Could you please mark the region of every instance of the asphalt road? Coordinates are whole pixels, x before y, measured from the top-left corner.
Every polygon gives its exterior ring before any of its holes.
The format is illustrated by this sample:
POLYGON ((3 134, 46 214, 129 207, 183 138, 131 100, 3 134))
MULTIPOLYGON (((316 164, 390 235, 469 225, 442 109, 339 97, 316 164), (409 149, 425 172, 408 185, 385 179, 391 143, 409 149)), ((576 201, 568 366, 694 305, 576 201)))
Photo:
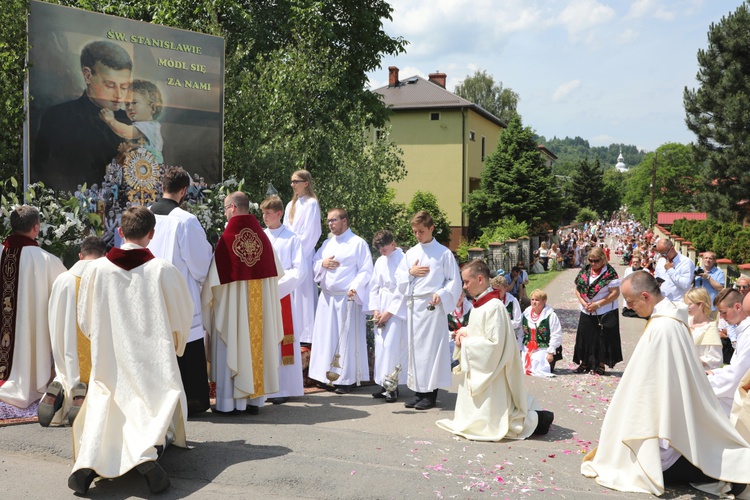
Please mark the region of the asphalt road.
MULTIPOLYGON (((158 498, 275 498, 357 499, 362 498, 563 498, 580 500, 606 498, 643 498, 647 495, 625 494, 603 488, 580 474, 581 457, 596 444, 608 403, 645 324, 644 320, 621 318, 621 333, 626 361, 604 376, 574 374, 571 358, 578 314, 572 288, 576 270, 566 270, 546 287, 550 305, 556 309, 564 326, 564 360, 557 364, 558 376, 551 379, 524 377, 529 390, 543 406, 555 413, 555 421, 548 436, 520 441, 482 443, 463 440, 437 428, 434 421, 452 416, 460 376, 454 375, 454 387, 449 391, 440 391, 437 408, 423 412, 406 409, 402 403, 387 404, 369 396, 374 387, 361 387, 346 396, 324 393, 311 394, 283 405, 265 406, 258 415, 219 416, 209 413, 188 422, 188 440, 193 449, 168 448, 161 462, 172 480, 172 487, 158 498)), ((0 481, 3 499, 51 499, 75 497, 66 485, 73 464, 70 428, 43 428, 37 424, 0 427, 0 481)), ((88 493, 89 498, 121 499, 150 497, 146 484, 138 473, 132 472, 120 479, 95 481, 88 493)), ((696 491, 687 488, 669 491, 661 498, 704 498, 696 491)), ((403 387, 401 400, 412 394, 403 387)))

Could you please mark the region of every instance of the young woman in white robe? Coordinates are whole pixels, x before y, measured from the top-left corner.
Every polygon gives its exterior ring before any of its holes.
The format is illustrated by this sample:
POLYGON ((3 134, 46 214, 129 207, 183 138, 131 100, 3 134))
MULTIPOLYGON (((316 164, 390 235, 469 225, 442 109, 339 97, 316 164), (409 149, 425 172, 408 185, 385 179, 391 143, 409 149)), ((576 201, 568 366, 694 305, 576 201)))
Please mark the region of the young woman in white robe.
POLYGON ((689 319, 689 324, 699 359, 706 370, 711 370, 721 367, 723 363, 722 343, 718 331, 717 323, 708 316, 711 311, 711 297, 703 287, 689 289, 683 298, 688 307, 689 319))

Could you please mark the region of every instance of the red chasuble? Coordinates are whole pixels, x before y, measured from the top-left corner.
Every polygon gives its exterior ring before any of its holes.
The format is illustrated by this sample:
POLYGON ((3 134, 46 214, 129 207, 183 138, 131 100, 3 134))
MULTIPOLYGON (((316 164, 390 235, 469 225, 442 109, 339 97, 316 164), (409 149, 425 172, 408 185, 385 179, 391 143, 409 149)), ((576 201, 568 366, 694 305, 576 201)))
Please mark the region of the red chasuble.
POLYGON ((500 299, 499 295, 499 291, 493 289, 493 290, 489 292, 483 296, 479 299, 472 302, 474 307, 477 308, 483 305, 492 299, 500 299))
POLYGON ((138 267, 155 258, 149 249, 145 248, 126 250, 114 247, 107 253, 106 258, 119 267, 127 271, 131 270, 138 267))
POLYGON ((0 290, 2 290, 2 297, 0 333, 0 387, 9 377, 11 372, 15 342, 15 332, 17 308, 17 296, 20 267, 21 249, 26 246, 39 246, 33 239, 17 234, 12 234, 3 243, 4 250, 0 262, 0 290))

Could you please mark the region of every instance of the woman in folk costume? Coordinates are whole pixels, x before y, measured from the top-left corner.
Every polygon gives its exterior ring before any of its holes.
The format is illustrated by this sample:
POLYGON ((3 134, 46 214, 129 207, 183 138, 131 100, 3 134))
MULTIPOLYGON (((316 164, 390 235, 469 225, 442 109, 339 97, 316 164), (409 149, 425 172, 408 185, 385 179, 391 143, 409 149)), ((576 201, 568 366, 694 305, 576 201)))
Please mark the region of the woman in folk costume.
POLYGON ((524 370, 527 375, 550 377, 553 373, 555 363, 562 358, 562 331, 560 322, 558 317, 552 308, 546 304, 547 296, 544 291, 537 289, 530 294, 531 304, 523 313, 522 326, 524 332, 522 357, 524 364, 524 370))
MULTIPOLYGON (((298 170, 291 175, 291 186, 294 193, 292 200, 287 204, 284 216, 284 225, 291 229, 301 240, 302 246, 303 259, 308 267, 312 266, 315 249, 322 232, 320 207, 313 191, 313 180, 310 173, 306 170, 298 170)), ((301 319, 301 327, 299 332, 295 332, 302 346, 303 358, 309 357, 309 347, 312 340, 312 334, 317 296, 317 287, 313 278, 313 273, 309 273, 293 293, 292 302, 306 304, 299 315, 301 319), (296 296, 301 295, 302 301, 296 296)), ((303 360, 303 366, 307 365, 303 360)))
POLYGON ((503 303, 509 315, 518 343, 519 351, 523 352, 523 339, 524 337, 522 325, 523 315, 519 301, 512 295, 509 292, 510 287, 506 278, 499 269, 498 275, 491 279, 490 284, 494 290, 498 291, 498 297, 503 303))
POLYGON ((689 324, 696 350, 703 367, 707 370, 711 370, 721 367, 723 362, 722 342, 718 332, 717 323, 708 316, 712 309, 710 296, 705 288, 692 288, 686 292, 683 298, 688 307, 689 319, 689 324))
POLYGON ((588 263, 578 274, 575 280, 577 298, 580 305, 580 313, 573 359, 579 365, 576 369, 576 373, 594 372, 599 375, 603 375, 607 366, 613 367, 617 363, 623 360, 620 337, 618 303, 620 280, 616 271, 608 262, 603 248, 593 247, 587 256, 588 263))

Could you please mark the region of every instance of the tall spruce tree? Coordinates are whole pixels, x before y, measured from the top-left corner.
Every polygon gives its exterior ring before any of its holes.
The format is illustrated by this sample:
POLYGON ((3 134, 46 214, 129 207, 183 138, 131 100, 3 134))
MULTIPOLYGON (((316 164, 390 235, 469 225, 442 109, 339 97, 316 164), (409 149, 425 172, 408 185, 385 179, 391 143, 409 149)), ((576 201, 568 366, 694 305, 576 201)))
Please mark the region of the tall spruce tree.
POLYGON ((576 168, 571 175, 569 185, 567 190, 579 208, 589 208, 598 212, 601 198, 603 183, 603 172, 598 158, 592 163, 586 158, 577 162, 576 168))
POLYGON ((479 229, 484 228, 499 220, 514 216, 518 222, 526 222, 534 230, 538 230, 557 221, 559 217, 560 192, 549 167, 543 161, 533 132, 530 127, 523 127, 520 116, 515 116, 510 121, 506 130, 502 133, 496 150, 487 157, 480 181, 480 188, 470 193, 466 209, 470 217, 470 237, 479 235, 479 229))
POLYGON ((733 12, 722 18, 720 22, 711 24, 708 33, 708 48, 698 50, 699 71, 697 75, 698 89, 684 89, 684 102, 687 127, 698 136, 693 149, 697 161, 705 164, 704 176, 706 191, 697 202, 715 216, 725 219, 733 219, 745 211, 737 203, 745 199, 750 191, 750 36, 750 10, 747 4, 742 4, 733 12))

